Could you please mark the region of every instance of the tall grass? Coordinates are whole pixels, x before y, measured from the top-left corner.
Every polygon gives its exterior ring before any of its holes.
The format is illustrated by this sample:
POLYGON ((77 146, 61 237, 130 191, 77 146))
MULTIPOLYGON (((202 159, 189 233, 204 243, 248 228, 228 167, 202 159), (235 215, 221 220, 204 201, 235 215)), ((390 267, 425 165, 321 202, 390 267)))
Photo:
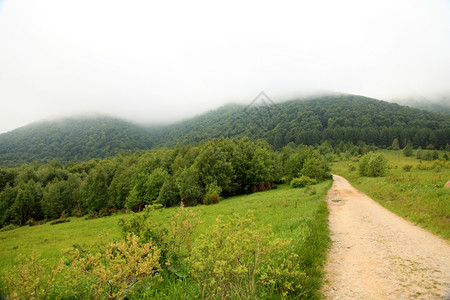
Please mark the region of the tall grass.
MULTIPOLYGON (((281 185, 278 189, 269 191, 225 199, 215 205, 192 207, 193 211, 201 213, 202 224, 198 227, 192 239, 192 246, 195 247, 197 238, 201 235, 207 233, 215 223, 219 216, 227 217, 236 214, 244 216, 250 209, 257 227, 262 228, 271 227, 275 238, 284 238, 293 240, 291 246, 295 253, 299 255, 298 260, 301 270, 307 275, 301 277, 297 283, 303 287, 300 295, 289 295, 288 298, 305 299, 318 299, 322 297, 319 291, 322 283, 323 267, 329 242, 329 236, 327 219, 328 211, 324 198, 331 184, 330 180, 317 185, 313 188, 293 189, 286 185, 281 185)), ((120 238, 120 231, 117 220, 124 216, 116 215, 109 217, 93 220, 75 219, 71 218, 71 222, 51 226, 47 224, 34 227, 24 227, 6 232, 0 232, 0 240, 4 241, 0 246, 0 266, 2 273, 11 270, 17 256, 21 255, 28 256, 33 253, 49 262, 55 262, 61 255, 61 250, 69 248, 75 244, 90 245, 116 240, 120 238)), ((195 282, 189 276, 182 280, 175 276, 168 274, 163 274, 163 281, 149 286, 141 285, 135 297, 143 297, 161 299, 175 299, 198 298, 200 291, 195 282)), ((178 208, 169 208, 155 211, 152 216, 156 222, 164 223, 169 221, 171 214, 178 208)), ((261 297, 275 299, 283 297, 267 289, 261 297)))
MULTIPOLYGON (((358 159, 344 160, 334 163, 332 170, 335 174, 343 176, 351 182, 354 186, 362 191, 391 211, 450 241, 450 189, 443 187, 450 178, 450 163, 444 160, 429 162, 418 160, 414 157, 404 157, 401 151, 387 150, 378 151, 388 159, 389 169, 387 176, 373 178, 360 176, 358 169, 358 159)), ((444 152, 439 152, 441 158, 444 152)))

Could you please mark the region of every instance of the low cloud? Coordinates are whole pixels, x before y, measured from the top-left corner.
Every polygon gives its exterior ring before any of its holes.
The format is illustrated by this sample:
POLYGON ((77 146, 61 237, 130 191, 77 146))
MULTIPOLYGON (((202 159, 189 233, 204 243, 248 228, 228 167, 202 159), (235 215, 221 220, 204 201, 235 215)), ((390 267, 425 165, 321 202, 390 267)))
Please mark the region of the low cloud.
POLYGON ((0 133, 42 118, 94 112, 116 116, 143 123, 166 123, 192 116, 230 102, 249 103, 262 89, 275 101, 317 92, 337 92, 358 94, 386 100, 412 98, 441 99, 450 95, 450 2, 444 0, 416 1, 283 1, 229 1, 222 3, 207 1, 167 1, 160 3, 145 1, 124 2, 103 0, 70 2, 53 0, 31 1, 0 0, 0 96, 1 102, 0 133))

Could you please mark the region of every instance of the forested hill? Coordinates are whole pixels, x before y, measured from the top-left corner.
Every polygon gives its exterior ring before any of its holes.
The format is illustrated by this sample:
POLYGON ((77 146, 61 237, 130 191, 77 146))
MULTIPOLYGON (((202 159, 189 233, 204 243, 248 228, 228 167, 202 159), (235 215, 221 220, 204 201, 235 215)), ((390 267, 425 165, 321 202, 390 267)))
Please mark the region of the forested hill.
POLYGON ((219 109, 190 120, 178 123, 164 128, 158 136, 157 144, 162 144, 170 146, 179 143, 190 143, 222 136, 227 137, 234 137, 247 136, 253 139, 264 139, 277 148, 281 147, 291 142, 298 144, 315 145, 327 141, 335 145, 342 141, 347 142, 373 144, 380 147, 390 147, 396 137, 401 144, 405 141, 412 142, 415 147, 425 147, 431 144, 436 148, 445 147, 450 141, 450 116, 438 114, 387 102, 359 96, 345 95, 342 96, 329 96, 305 100, 295 100, 277 104, 258 106, 227 105, 219 109))
POLYGON ((40 164, 48 162, 54 158, 59 158, 61 162, 76 160, 80 161, 111 156, 123 151, 133 151, 179 144, 189 144, 220 137, 237 137, 248 136, 251 140, 265 139, 277 149, 291 142, 296 144, 317 145, 327 141, 334 146, 342 142, 363 143, 384 148, 392 145, 394 139, 398 139, 401 147, 407 142, 412 142, 414 147, 426 147, 430 144, 439 149, 450 143, 450 115, 443 115, 360 96, 344 95, 342 96, 329 96, 305 100, 294 100, 277 104, 266 103, 258 106, 249 106, 230 104, 192 119, 157 129, 146 129, 124 121, 108 118, 67 119, 56 122, 43 122, 30 125, 0 135, 0 166, 14 166, 34 161, 40 164))
POLYGON ((92 158, 102 158, 118 154, 123 151, 133 151, 151 148, 153 144, 151 136, 148 131, 136 125, 117 119, 103 117, 99 118, 80 118, 64 119, 56 121, 44 121, 28 125, 0 135, 0 166, 12 166, 35 161, 39 164, 46 163, 57 157, 63 162, 76 160, 81 161, 88 160, 92 158))

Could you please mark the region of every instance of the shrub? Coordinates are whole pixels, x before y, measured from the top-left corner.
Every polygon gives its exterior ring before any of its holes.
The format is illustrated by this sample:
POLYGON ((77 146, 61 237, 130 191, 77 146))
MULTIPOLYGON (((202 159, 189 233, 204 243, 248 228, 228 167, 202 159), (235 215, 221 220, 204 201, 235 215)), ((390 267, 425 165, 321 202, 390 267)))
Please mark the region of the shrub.
POLYGON ((50 223, 48 224, 53 225, 67 222, 70 222, 70 219, 66 218, 60 218, 50 221, 50 223))
POLYGON ((47 220, 45 219, 36 221, 36 220, 33 219, 35 218, 30 218, 26 223, 27 225, 31 227, 31 226, 35 226, 45 224, 47 220))
POLYGON ((423 153, 423 149, 419 146, 416 152, 416 158, 418 159, 422 159, 423 153))
POLYGON ((55 282, 62 270, 64 266, 63 260, 58 261, 55 265, 47 268, 44 260, 37 258, 33 255, 29 258, 27 258, 22 262, 15 265, 12 271, 8 272, 1 277, 5 281, 7 288, 7 293, 11 299, 47 299, 55 287, 55 282))
POLYGON ((66 214, 64 210, 61 214, 60 218, 53 220, 50 222, 50 225, 53 225, 61 223, 70 222, 70 219, 68 219, 66 214))
POLYGON ((299 178, 294 178, 290 183, 291 188, 301 188, 309 185, 313 185, 317 184, 317 180, 315 179, 313 179, 303 175, 299 178))
POLYGON ((8 224, 10 225, 7 225, 1 228, 0 231, 1 232, 14 230, 15 229, 19 227, 13 224, 8 224))
POLYGON ((360 161, 359 168, 360 173, 362 176, 375 177, 383 176, 386 174, 387 168, 387 161, 385 157, 381 154, 372 153, 368 153, 363 156, 360 161))
POLYGON ((285 296, 290 292, 299 291, 301 287, 295 283, 304 275, 299 269, 297 261, 298 255, 289 251, 291 241, 286 239, 279 239, 271 240, 272 234, 270 227, 263 229, 257 229, 251 219, 251 213, 244 217, 234 214, 226 223, 219 217, 215 226, 206 234, 199 237, 196 244, 187 260, 190 266, 190 273, 200 287, 203 299, 255 298, 265 288, 277 290, 285 296))
POLYGON ((154 279, 160 279, 159 271, 161 271, 160 258, 161 253, 157 246, 151 241, 144 243, 140 243, 139 238, 135 235, 128 235, 124 241, 112 243, 100 252, 95 252, 81 251, 77 249, 69 253, 69 259, 74 275, 75 281, 82 281, 90 283, 88 287, 88 291, 93 291, 95 298, 114 299, 122 297, 133 288, 137 282, 145 278, 148 282, 154 279))
POLYGON ((413 152, 413 148, 411 144, 409 143, 408 143, 403 150, 403 152, 404 156, 408 157, 412 156, 413 152))
POLYGON ((403 169, 405 172, 410 172, 413 166, 411 165, 405 165, 404 164, 403 169))
POLYGON ((84 213, 80 208, 77 208, 72 211, 72 216, 76 217, 78 218, 83 217, 84 213))
POLYGON ((207 193, 206 193, 203 199, 203 203, 206 205, 215 204, 219 202, 220 198, 218 194, 217 193, 213 193, 209 192, 207 193))

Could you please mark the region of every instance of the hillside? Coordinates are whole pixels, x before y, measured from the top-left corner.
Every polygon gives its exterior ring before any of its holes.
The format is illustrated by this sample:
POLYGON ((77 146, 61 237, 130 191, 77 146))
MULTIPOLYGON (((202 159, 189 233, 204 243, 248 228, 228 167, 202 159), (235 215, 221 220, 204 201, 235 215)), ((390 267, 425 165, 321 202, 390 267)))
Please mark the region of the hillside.
POLYGON ((425 147, 430 144, 437 148, 445 147, 450 139, 450 116, 438 114, 418 109, 359 96, 344 95, 342 96, 329 96, 305 100, 294 100, 272 105, 253 107, 234 105, 227 105, 219 109, 190 120, 178 123, 164 128, 158 136, 157 144, 172 145, 179 143, 190 143, 222 136, 229 137, 240 137, 245 135, 253 139, 265 139, 277 148, 281 147, 289 143, 313 145, 321 143, 326 140, 333 144, 350 141, 355 144, 362 142, 388 148, 396 137, 402 143, 405 139, 412 142, 415 147, 425 147))
POLYGON ((124 151, 132 151, 148 149, 152 146, 152 138, 148 131, 136 125, 117 119, 103 117, 99 118, 92 118, 64 119, 56 121, 44 121, 28 125, 4 134, 0 134, 0 165, 11 166, 35 161, 40 164, 45 163, 57 158, 64 162, 76 160, 82 161, 94 158, 102 158, 114 155, 124 151))
POLYGON ((289 101, 277 104, 270 103, 257 106, 230 104, 191 119, 160 128, 145 129, 137 125, 111 118, 89 119, 68 119, 55 122, 43 122, 29 125, 0 135, 0 166, 14 166, 26 162, 44 163, 58 157, 62 162, 77 160, 82 161, 94 158, 101 158, 114 155, 122 151, 135 151, 154 147, 173 146, 177 144, 189 144, 220 137, 237 137, 248 136, 251 140, 264 139, 278 149, 290 143, 312 145, 317 145, 327 141, 334 146, 342 142, 363 143, 384 148, 391 146, 394 139, 398 138, 401 147, 407 142, 412 142, 415 147, 426 147, 431 144, 438 149, 445 147, 450 141, 450 115, 438 114, 418 109, 359 96, 341 95, 289 101))

